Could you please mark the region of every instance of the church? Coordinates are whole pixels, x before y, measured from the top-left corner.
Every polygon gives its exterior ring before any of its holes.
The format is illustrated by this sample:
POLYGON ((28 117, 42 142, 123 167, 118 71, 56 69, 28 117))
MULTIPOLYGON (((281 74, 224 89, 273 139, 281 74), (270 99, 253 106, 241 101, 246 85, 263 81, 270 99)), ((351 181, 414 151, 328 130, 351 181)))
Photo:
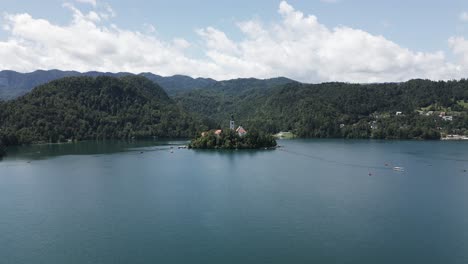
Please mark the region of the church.
POLYGON ((230 126, 230 130, 234 131, 234 130, 238 133, 239 137, 240 135, 241 137, 246 135, 247 133, 247 131, 241 126, 239 126, 236 130, 235 128, 235 124, 234 117, 235 116, 231 115, 230 126))

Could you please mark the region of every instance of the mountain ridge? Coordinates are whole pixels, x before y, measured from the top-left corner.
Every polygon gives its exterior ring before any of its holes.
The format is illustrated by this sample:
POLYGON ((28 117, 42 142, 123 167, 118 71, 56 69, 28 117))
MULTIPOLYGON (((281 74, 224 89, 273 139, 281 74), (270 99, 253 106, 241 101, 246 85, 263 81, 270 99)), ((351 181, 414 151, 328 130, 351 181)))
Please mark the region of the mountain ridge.
POLYGON ((0 71, 0 100, 11 100, 27 93, 37 86, 48 83, 48 82, 66 77, 72 77, 85 76, 94 77, 101 76, 120 77, 130 75, 143 76, 156 83, 162 87, 170 96, 190 91, 196 89, 200 89, 208 87, 216 87, 217 83, 221 85, 227 82, 246 79, 259 81, 272 80, 280 78, 285 82, 295 82, 295 81, 284 77, 280 77, 268 79, 243 78, 219 81, 209 78, 204 78, 200 77, 196 78, 184 75, 162 76, 149 72, 145 72, 137 74, 126 72, 108 72, 90 71, 86 72, 72 71, 65 71, 54 69, 52 70, 38 70, 31 72, 25 73, 9 70, 4 70, 0 71))

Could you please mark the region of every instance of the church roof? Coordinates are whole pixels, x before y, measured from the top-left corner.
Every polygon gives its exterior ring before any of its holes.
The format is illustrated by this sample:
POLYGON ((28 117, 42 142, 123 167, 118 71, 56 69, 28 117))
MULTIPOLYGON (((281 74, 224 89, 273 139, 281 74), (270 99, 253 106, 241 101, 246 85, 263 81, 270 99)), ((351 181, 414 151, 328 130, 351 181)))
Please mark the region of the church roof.
POLYGON ((241 126, 240 126, 236 129, 236 132, 243 134, 248 132, 241 126))

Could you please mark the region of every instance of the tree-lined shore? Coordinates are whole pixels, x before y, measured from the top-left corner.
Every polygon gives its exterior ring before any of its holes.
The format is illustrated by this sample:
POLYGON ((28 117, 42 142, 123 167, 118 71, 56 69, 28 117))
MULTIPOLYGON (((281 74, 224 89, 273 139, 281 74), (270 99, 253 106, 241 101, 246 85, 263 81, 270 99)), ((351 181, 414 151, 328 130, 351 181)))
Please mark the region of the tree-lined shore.
MULTIPOLYGON (((30 92, 16 99, 0 102, 0 155, 8 145, 63 142, 93 139, 191 138, 199 136, 201 132, 225 127, 232 113, 247 128, 267 137, 280 131, 289 132, 298 137, 307 138, 420 139, 438 139, 442 137, 461 138, 468 135, 468 80, 446 81, 413 80, 401 83, 363 84, 334 83, 302 84, 285 78, 263 79, 238 79, 226 81, 200 80, 190 85, 190 79, 184 78, 184 91, 171 96, 156 83, 143 76, 126 75, 118 77, 103 76, 93 77, 86 76, 61 78, 37 87, 30 92), (200 83, 205 86, 197 88, 200 83)), ((248 143, 232 138, 228 144, 225 139, 207 137, 194 140, 192 146, 203 147, 210 145, 241 148, 248 143)), ((171 84, 176 88, 178 79, 174 78, 171 84)))
POLYGON ((241 136, 234 131, 228 129, 224 129, 221 133, 217 134, 213 131, 204 132, 197 137, 192 140, 188 147, 195 149, 257 149, 272 148, 277 146, 277 143, 275 139, 272 135, 256 131, 249 131, 245 136, 241 136))

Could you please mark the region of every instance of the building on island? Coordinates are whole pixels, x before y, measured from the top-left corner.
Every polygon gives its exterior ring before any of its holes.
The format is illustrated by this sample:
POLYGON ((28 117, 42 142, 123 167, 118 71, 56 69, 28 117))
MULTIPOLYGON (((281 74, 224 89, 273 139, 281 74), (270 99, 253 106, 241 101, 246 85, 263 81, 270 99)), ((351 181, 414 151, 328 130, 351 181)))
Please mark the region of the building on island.
MULTIPOLYGON (((217 136, 220 136, 222 132, 222 130, 220 129, 216 129, 218 130, 214 130, 214 134, 217 136)), ((206 132, 203 132, 202 131, 201 136, 204 137, 209 135, 209 131, 204 131, 206 132)))
POLYGON ((231 115, 230 126, 230 130, 235 130, 235 126, 234 117, 235 116, 231 115))
POLYGON ((247 133, 247 131, 241 126, 240 126, 236 129, 236 133, 237 132, 240 137, 241 135, 241 137, 246 135, 247 133))
POLYGON ((453 116, 442 116, 442 119, 445 121, 453 121, 453 116))
MULTIPOLYGON (((236 129, 233 115, 231 115, 230 125, 230 129, 231 131, 235 131, 241 137, 246 135, 247 133, 247 131, 241 126, 240 126, 236 129)), ((218 130, 214 130, 214 134, 219 137, 223 132, 221 129, 216 129, 218 130)), ((208 136, 208 131, 204 132, 202 132, 201 135, 203 137, 208 136)))

